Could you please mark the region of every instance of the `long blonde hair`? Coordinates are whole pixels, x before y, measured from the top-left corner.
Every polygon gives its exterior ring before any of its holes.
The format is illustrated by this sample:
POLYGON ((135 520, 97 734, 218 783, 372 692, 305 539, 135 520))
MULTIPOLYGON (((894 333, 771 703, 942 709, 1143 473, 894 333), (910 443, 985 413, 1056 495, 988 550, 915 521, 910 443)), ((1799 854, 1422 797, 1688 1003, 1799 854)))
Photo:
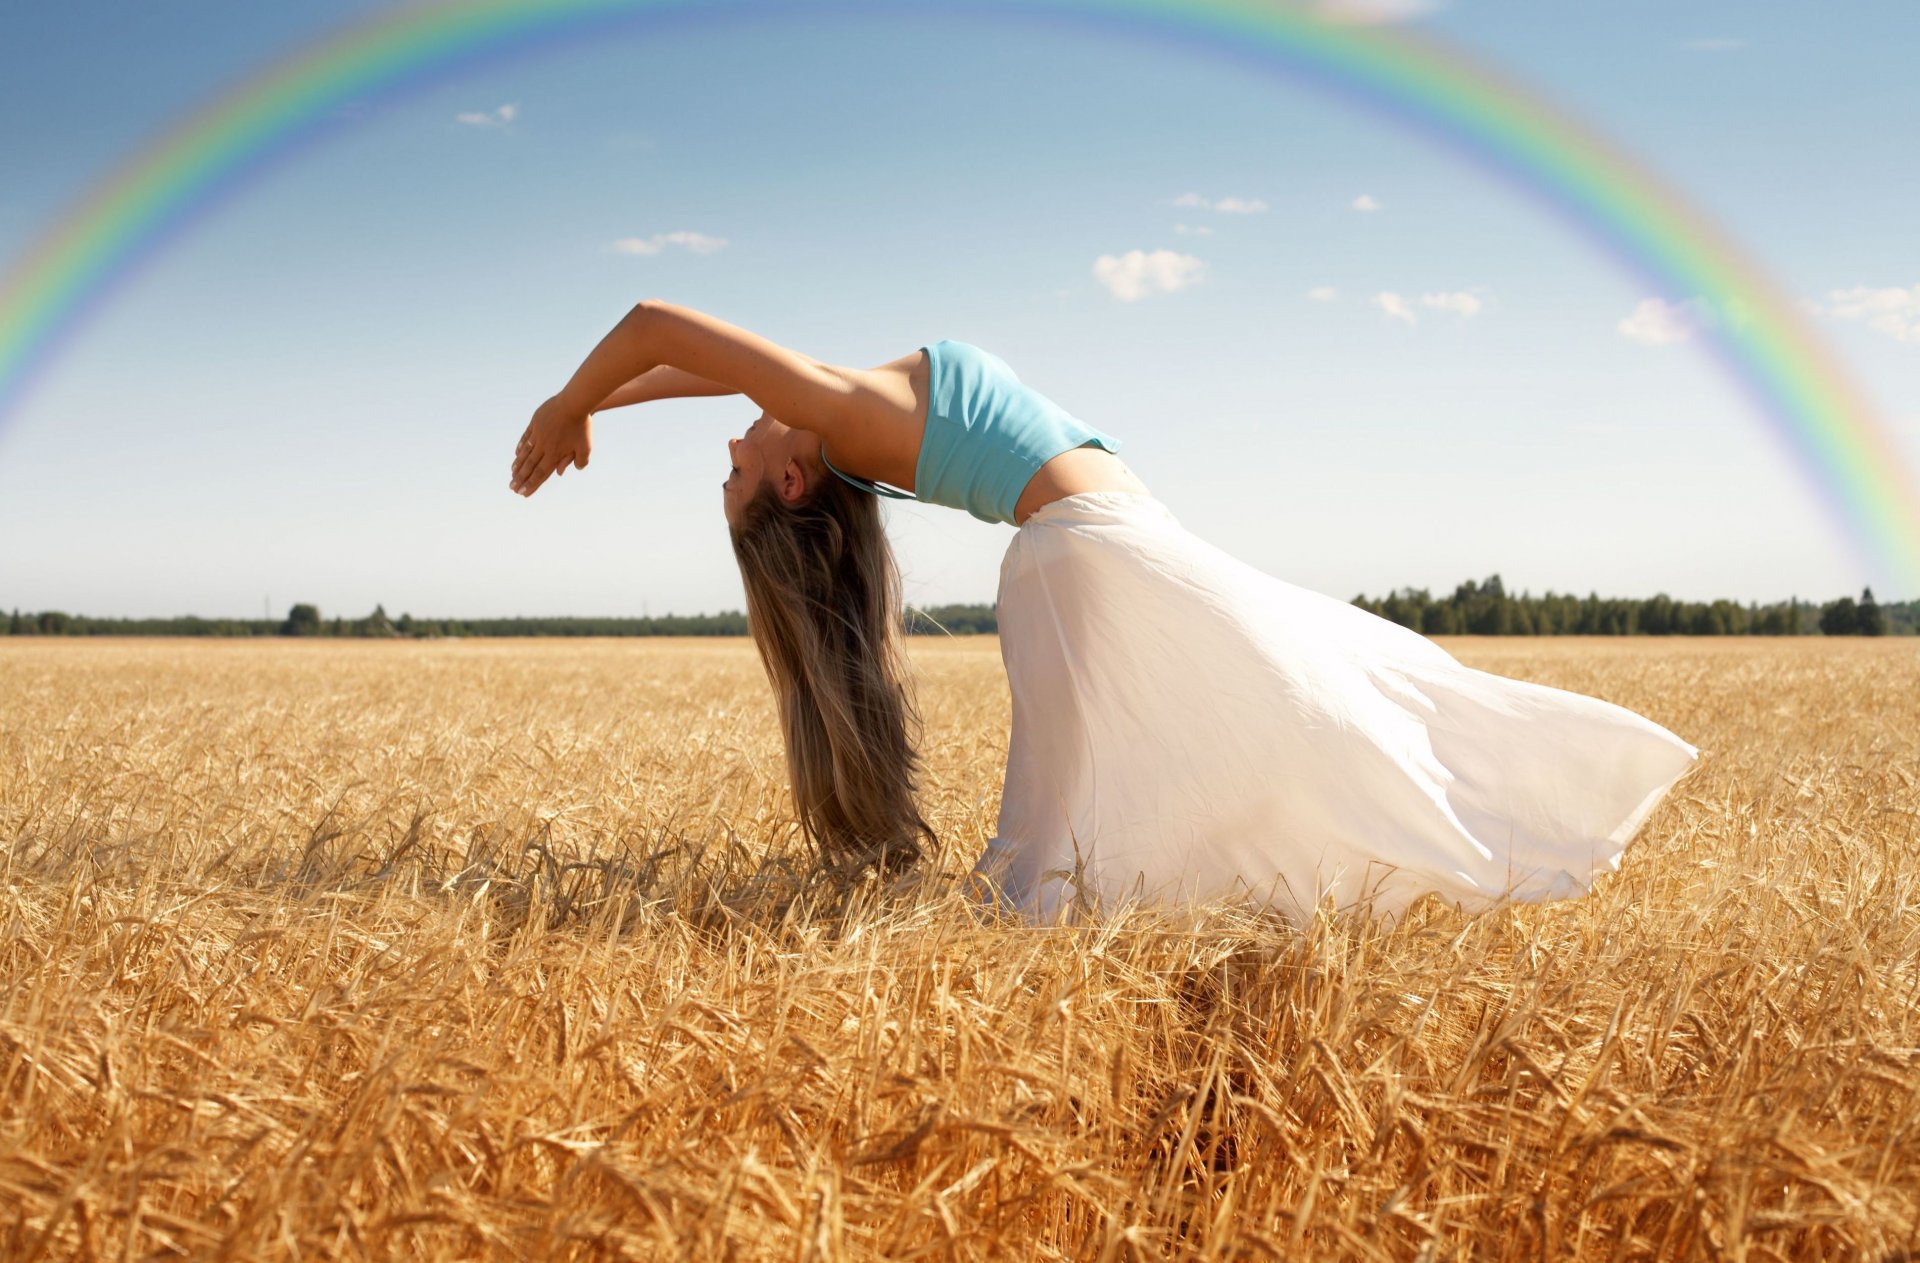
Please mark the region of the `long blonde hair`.
POLYGON ((745 587, 748 622, 776 696, 785 742, 790 783, 800 826, 831 871, 849 879, 871 866, 894 872, 915 862, 936 839, 914 801, 921 767, 916 745, 921 723, 912 697, 905 655, 900 575, 873 496, 828 475, 815 484, 802 502, 787 504, 764 486, 742 510, 730 535, 745 587))

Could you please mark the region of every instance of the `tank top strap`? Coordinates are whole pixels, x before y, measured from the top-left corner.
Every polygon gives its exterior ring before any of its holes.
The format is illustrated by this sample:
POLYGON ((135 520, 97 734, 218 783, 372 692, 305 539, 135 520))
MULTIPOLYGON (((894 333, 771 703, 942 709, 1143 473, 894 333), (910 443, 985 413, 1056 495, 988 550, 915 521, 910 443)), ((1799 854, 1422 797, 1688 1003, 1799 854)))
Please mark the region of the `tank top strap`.
POLYGON ((827 456, 823 445, 820 451, 821 459, 829 471, 851 485, 879 496, 898 499, 915 499, 915 494, 846 473, 835 467, 827 456))

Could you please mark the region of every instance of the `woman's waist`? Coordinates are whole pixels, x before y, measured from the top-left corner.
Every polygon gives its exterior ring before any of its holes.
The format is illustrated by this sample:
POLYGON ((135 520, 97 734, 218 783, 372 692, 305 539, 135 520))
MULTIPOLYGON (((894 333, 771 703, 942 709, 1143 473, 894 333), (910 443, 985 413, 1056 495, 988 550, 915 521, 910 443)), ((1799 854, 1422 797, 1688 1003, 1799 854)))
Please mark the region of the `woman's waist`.
POLYGON ((1046 461, 1031 477, 1017 499, 1014 515, 1016 524, 1024 526, 1043 510, 1066 499, 1091 495, 1109 495, 1152 501, 1153 497, 1146 486, 1119 457, 1099 447, 1088 445, 1061 452, 1046 461))

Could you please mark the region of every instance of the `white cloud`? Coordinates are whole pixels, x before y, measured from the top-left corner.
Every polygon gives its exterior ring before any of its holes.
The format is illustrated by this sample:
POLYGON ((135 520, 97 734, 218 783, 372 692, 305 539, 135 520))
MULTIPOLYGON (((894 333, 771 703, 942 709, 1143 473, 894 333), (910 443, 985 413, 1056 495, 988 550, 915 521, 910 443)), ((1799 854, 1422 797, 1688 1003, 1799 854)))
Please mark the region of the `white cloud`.
MULTIPOLYGON (((1418 299, 1393 291, 1381 291, 1374 296, 1373 302, 1389 318, 1413 325, 1418 323, 1417 307, 1450 312, 1464 319, 1474 317, 1485 309, 1485 302, 1476 291, 1424 292, 1418 299)), ((1329 286, 1309 291, 1308 297, 1318 300, 1330 300, 1335 293, 1329 286)))
POLYGON ((1323 20, 1336 23, 1367 25, 1393 24, 1415 20, 1441 8, 1440 0, 1318 0, 1313 11, 1323 20))
POLYGON ((1383 209, 1383 204, 1369 194, 1360 194, 1350 204, 1350 208, 1356 212, 1369 213, 1383 209))
POLYGON ((697 232, 680 230, 666 233, 657 233, 645 238, 632 237, 619 239, 613 243, 613 249, 621 253, 648 256, 659 255, 669 246, 676 246, 697 254, 711 254, 726 246, 728 240, 697 232))
POLYGON ((502 105, 491 111, 463 112, 456 115, 456 121, 463 124, 480 127, 503 127, 513 122, 517 117, 519 108, 517 104, 510 103, 502 105))
POLYGON ((1483 300, 1474 293, 1466 291, 1450 292, 1430 292, 1422 295, 1421 302, 1424 307, 1455 312, 1464 318, 1470 318, 1480 313, 1484 308, 1483 300))
POLYGON ((1744 38, 1734 37, 1708 37, 1685 40, 1681 47, 1695 51, 1718 52, 1734 51, 1746 47, 1747 42, 1744 38))
POLYGON ((1713 318, 1705 303, 1700 298, 1691 298, 1675 305, 1655 297, 1642 300, 1630 315, 1621 319, 1617 325, 1618 331, 1629 339, 1649 345, 1672 345, 1690 340, 1696 332, 1711 326, 1713 318))
POLYGON ((1316 302, 1330 302, 1336 300, 1338 296, 1338 290, 1331 286, 1314 286, 1306 292, 1306 298, 1316 302))
POLYGON ((1190 235, 1205 236, 1212 235, 1213 231, 1212 227, 1191 225, 1179 223, 1174 226, 1175 233, 1179 235, 1190 235))
POLYGON ((1836 319, 1861 321, 1870 328, 1902 341, 1920 342, 1920 283, 1909 288, 1856 286, 1849 289, 1830 291, 1824 303, 1813 306, 1816 312, 1836 319))
POLYGON ((1215 200, 1209 199, 1196 192, 1187 192, 1174 199, 1173 203, 1175 207, 1206 209, 1225 214, 1252 214, 1266 212, 1270 206, 1262 199, 1231 196, 1215 200))
POLYGON ((1194 256, 1163 249, 1148 252, 1135 249, 1121 255, 1102 255, 1095 260, 1092 270, 1095 277, 1118 300, 1128 302, 1136 301, 1153 293, 1173 292, 1198 283, 1205 275, 1206 265, 1194 256))
POLYGON ((1387 316, 1411 324, 1417 323, 1417 316, 1405 298, 1396 292, 1386 291, 1376 294, 1374 301, 1387 316))

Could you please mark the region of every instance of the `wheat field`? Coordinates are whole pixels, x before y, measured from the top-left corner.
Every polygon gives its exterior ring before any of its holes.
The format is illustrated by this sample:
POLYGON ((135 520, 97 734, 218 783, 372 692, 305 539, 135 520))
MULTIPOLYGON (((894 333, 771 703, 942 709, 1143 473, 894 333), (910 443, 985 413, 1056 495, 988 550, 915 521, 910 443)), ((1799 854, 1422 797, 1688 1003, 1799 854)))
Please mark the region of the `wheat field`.
POLYGON ((746 641, 0 641, 0 1253, 9 1258, 434 1259, 1911 1258, 1920 1247, 1920 642, 1804 640, 1447 640, 1469 665, 1603 696, 1645 713, 1702 747, 1702 760, 1648 822, 1621 869, 1581 899, 1467 916, 1429 899, 1395 925, 1328 910, 1297 929, 1229 906, 1038 931, 975 914, 957 883, 993 830, 1009 705, 992 639, 914 642, 937 861, 890 888, 837 891, 818 881, 792 830, 769 691, 746 641))

